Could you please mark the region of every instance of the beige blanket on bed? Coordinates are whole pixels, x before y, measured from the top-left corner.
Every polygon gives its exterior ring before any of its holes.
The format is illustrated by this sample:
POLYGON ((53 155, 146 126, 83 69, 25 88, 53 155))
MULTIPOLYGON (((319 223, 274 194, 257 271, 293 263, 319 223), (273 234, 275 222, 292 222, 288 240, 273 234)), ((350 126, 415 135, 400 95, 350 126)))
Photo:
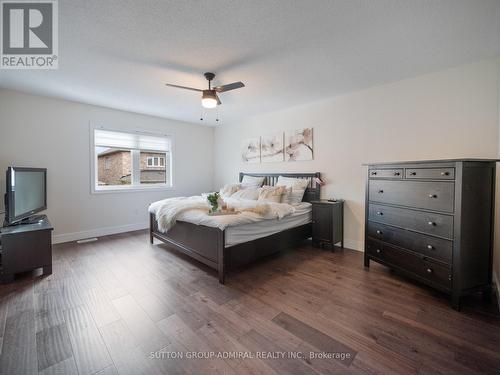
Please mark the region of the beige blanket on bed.
POLYGON ((225 201, 229 207, 233 208, 241 213, 235 215, 213 216, 208 215, 209 209, 209 205, 205 197, 199 196, 185 197, 171 198, 156 202, 150 205, 149 212, 154 213, 158 224, 158 229, 162 232, 166 232, 179 220, 201 225, 216 227, 222 230, 229 226, 249 224, 268 219, 280 219, 295 212, 295 208, 289 204, 230 198, 226 198, 225 201))

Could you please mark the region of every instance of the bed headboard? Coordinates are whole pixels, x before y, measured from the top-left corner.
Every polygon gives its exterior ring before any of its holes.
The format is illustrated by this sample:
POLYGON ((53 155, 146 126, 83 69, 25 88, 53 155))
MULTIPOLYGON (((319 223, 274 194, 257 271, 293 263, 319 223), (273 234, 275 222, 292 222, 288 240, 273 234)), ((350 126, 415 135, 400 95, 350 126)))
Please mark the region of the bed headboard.
POLYGON ((316 182, 316 178, 320 178, 320 172, 310 173, 252 173, 240 172, 239 177, 240 183, 245 175, 256 177, 264 177, 264 185, 274 186, 277 182, 279 176, 296 178, 307 179, 309 180, 309 183, 304 194, 303 201, 305 202, 309 202, 320 199, 320 185, 316 182))

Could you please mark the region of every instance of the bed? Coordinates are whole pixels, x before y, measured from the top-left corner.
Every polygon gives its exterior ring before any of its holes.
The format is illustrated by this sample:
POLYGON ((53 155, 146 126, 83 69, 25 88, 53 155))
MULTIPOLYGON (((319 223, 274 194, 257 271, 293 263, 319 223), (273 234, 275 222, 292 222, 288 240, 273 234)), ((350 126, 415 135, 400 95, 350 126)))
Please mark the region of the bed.
POLYGON ((239 173, 239 179, 240 183, 245 175, 256 177, 264 177, 264 185, 274 186, 277 182, 279 176, 305 179, 309 180, 301 205, 297 207, 294 214, 275 222, 270 225, 274 220, 268 220, 264 222, 233 227, 223 230, 209 226, 193 224, 185 221, 179 221, 166 233, 159 231, 154 212, 150 214, 150 241, 153 245, 155 238, 196 260, 214 269, 218 272, 219 283, 224 284, 227 271, 256 261, 261 258, 291 247, 296 246, 306 239, 311 237, 312 228, 309 202, 320 199, 320 185, 316 182, 320 177, 320 173, 239 173))

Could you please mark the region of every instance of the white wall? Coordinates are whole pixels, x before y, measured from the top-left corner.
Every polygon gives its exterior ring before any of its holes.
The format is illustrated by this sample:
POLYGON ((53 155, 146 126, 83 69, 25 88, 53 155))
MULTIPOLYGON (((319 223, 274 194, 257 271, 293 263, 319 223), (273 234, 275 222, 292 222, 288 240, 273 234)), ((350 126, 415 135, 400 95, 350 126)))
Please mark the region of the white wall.
POLYGON ((309 172, 320 171, 328 184, 322 190, 323 197, 344 198, 347 202, 345 213, 345 226, 346 246, 357 249, 363 249, 365 169, 361 164, 365 162, 471 157, 493 158, 497 156, 498 142, 498 85, 496 80, 498 60, 489 60, 393 83, 318 102, 258 116, 238 123, 227 123, 215 130, 215 184, 219 186, 236 180, 239 171, 258 172, 309 172), (313 127, 315 160, 310 162, 245 164, 240 161, 240 143, 242 139, 272 132, 303 127, 313 127))
MULTIPOLYGON (((146 227, 148 221, 147 208, 149 203, 166 197, 196 194, 213 189, 213 128, 147 116, 55 99, 30 95, 8 90, 0 90, 0 193, 2 198, 5 190, 5 169, 10 165, 48 168, 48 215, 55 228, 55 241, 62 241, 146 227), (90 194, 90 167, 89 122, 97 123, 115 128, 131 129, 138 128, 153 131, 169 132, 174 135, 173 176, 175 190, 171 191, 90 194)), ((3 211, 3 200, 0 211, 3 211)))

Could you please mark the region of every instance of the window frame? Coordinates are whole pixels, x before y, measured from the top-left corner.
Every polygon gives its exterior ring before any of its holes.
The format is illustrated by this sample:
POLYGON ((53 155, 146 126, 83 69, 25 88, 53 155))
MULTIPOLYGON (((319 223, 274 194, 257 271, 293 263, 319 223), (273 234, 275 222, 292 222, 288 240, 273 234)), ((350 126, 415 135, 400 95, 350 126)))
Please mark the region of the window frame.
POLYGON ((175 153, 174 140, 174 135, 170 133, 162 133, 158 131, 152 131, 134 128, 115 128, 107 126, 98 125, 90 123, 89 129, 90 147, 90 190, 92 194, 111 193, 139 192, 150 191, 170 191, 175 190, 173 174, 174 172, 174 159, 173 154, 175 153), (165 151, 145 150, 141 150, 131 149, 132 159, 132 181, 131 185, 123 185, 97 186, 98 176, 98 157, 95 148, 95 129, 126 133, 139 133, 152 136, 163 137, 168 137, 170 140, 170 151, 168 156, 170 163, 166 167, 167 176, 170 176, 170 184, 166 183, 150 184, 140 184, 140 152, 154 152, 165 153, 165 151))

